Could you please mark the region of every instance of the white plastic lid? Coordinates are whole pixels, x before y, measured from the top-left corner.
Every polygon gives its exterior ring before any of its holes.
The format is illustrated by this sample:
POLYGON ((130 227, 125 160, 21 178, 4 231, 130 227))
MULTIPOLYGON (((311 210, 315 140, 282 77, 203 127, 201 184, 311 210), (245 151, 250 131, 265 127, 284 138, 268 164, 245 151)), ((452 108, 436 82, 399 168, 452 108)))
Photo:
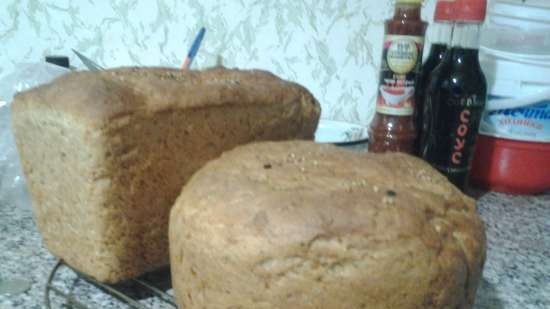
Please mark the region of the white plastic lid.
POLYGON ((480 63, 487 78, 490 94, 492 95, 511 98, 507 100, 491 100, 486 109, 500 109, 506 107, 516 107, 541 100, 547 100, 550 96, 550 0, 493 0, 489 10, 488 21, 483 29, 481 41, 480 63))
POLYGON ((534 60, 550 60, 550 27, 546 30, 534 30, 528 31, 515 28, 499 27, 488 25, 483 28, 481 36, 481 44, 484 48, 512 54, 515 54, 515 57, 526 58, 538 58, 534 60))
POLYGON ((483 29, 481 42, 483 46, 492 49, 539 57, 544 56, 550 58, 550 0, 494 0, 489 9, 488 20, 483 29))
POLYGON ((530 63, 521 61, 520 59, 516 60, 500 57, 493 52, 488 52, 483 48, 480 54, 480 62, 487 79, 489 87, 489 92, 494 95, 513 97, 519 97, 536 93, 550 89, 550 62, 543 61, 530 63))
POLYGON ((489 15, 492 17, 504 17, 512 19, 523 20, 527 26, 530 22, 538 23, 543 27, 550 27, 550 1, 546 0, 495 0, 489 10, 489 15))

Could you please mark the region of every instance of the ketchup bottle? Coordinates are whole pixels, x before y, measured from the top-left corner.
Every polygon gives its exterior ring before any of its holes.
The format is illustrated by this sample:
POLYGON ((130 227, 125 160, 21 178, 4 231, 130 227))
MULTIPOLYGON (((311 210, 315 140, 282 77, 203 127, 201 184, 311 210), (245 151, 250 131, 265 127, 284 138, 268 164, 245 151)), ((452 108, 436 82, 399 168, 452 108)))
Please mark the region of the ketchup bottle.
POLYGON ((430 25, 428 30, 431 43, 430 51, 425 63, 422 67, 420 76, 417 84, 416 95, 415 122, 417 130, 417 137, 415 145, 415 150, 418 155, 421 155, 420 145, 421 143, 421 134, 423 130, 423 120, 424 104, 426 89, 433 71, 444 59, 448 52, 451 41, 454 21, 446 19, 446 18, 450 17, 440 11, 447 9, 444 2, 447 0, 437 0, 434 18, 434 23, 430 25))
POLYGON ((415 94, 416 84, 421 67, 425 32, 428 24, 420 19, 422 0, 397 0, 393 19, 386 21, 385 26, 385 36, 376 110, 376 114, 369 128, 369 152, 382 152, 395 151, 413 154, 415 141, 417 134, 414 122, 415 94))
POLYGON ((439 11, 440 17, 449 20, 455 20, 450 50, 444 60, 432 73, 424 104, 424 128, 422 136, 422 157, 442 173, 454 184, 463 191, 467 185, 468 177, 482 113, 486 103, 487 93, 487 84, 478 59, 479 40, 480 28, 485 18, 486 10, 486 0, 456 0, 454 1, 442 1, 446 8, 439 11))

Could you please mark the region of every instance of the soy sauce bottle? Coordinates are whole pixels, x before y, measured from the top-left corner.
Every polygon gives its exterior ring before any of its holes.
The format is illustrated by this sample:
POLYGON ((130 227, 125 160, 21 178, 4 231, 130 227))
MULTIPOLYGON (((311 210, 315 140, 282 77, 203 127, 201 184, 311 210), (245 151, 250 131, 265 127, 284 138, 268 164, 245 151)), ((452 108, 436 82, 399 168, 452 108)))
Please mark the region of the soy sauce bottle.
POLYGON ((446 19, 455 21, 450 48, 443 61, 432 73, 430 79, 424 104, 424 128, 422 136, 422 157, 430 163, 459 188, 464 190, 467 184, 473 154, 482 113, 486 103, 487 93, 487 84, 478 59, 480 27, 485 18, 486 10, 486 0, 457 0, 455 1, 443 1, 448 8, 441 14, 446 14, 446 19))
POLYGON ((414 143, 417 137, 417 132, 414 122, 415 96, 416 84, 421 67, 425 32, 428 24, 421 20, 421 12, 422 0, 397 0, 393 18, 385 22, 385 36, 375 117, 369 126, 369 152, 397 152, 414 153, 414 143))
POLYGON ((454 21, 448 20, 449 16, 444 13, 445 7, 445 0, 437 0, 434 18, 434 23, 430 25, 428 30, 431 43, 429 54, 421 70, 420 76, 417 82, 416 94, 415 125, 417 129, 417 138, 415 142, 415 153, 420 156, 422 152, 420 148, 422 131, 424 130, 423 125, 424 102, 426 93, 426 89, 433 71, 445 58, 449 50, 449 46, 451 42, 454 21))

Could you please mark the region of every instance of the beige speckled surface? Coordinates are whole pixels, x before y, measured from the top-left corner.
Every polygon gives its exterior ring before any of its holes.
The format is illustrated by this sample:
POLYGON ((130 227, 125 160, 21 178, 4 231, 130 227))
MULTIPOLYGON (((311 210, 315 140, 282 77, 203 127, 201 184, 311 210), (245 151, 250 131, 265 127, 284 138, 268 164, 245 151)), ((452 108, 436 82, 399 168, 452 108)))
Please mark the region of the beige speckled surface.
POLYGON ((297 141, 256 143, 239 147, 206 164, 186 185, 171 211, 169 230, 171 268, 175 294, 181 308, 303 309, 384 308, 418 309, 471 309, 485 258, 485 233, 473 200, 464 195, 424 161, 404 154, 358 154, 332 146, 297 141))
POLYGON ((284 81, 266 72, 217 69, 198 72, 148 68, 68 74, 51 83, 18 95, 13 104, 13 129, 38 226, 50 251, 76 269, 103 282, 116 283, 168 264, 168 245, 167 234, 168 214, 183 185, 206 162, 239 145, 259 140, 313 139, 320 112, 319 103, 302 86, 284 81))

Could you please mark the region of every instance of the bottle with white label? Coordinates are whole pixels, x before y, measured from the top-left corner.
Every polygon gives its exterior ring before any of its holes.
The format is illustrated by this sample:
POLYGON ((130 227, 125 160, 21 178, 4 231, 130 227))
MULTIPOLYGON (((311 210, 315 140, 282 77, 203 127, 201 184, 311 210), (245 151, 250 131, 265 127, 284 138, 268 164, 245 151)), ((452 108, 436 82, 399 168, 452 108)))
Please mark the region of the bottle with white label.
POLYGON ((424 103, 424 121, 421 146, 421 156, 447 177, 454 185, 463 190, 467 186, 472 158, 482 115, 487 99, 487 83, 478 59, 479 39, 481 25, 485 19, 486 9, 486 0, 457 0, 444 3, 448 6, 441 14, 447 14, 444 19, 455 21, 450 49, 442 63, 432 72, 424 103))

